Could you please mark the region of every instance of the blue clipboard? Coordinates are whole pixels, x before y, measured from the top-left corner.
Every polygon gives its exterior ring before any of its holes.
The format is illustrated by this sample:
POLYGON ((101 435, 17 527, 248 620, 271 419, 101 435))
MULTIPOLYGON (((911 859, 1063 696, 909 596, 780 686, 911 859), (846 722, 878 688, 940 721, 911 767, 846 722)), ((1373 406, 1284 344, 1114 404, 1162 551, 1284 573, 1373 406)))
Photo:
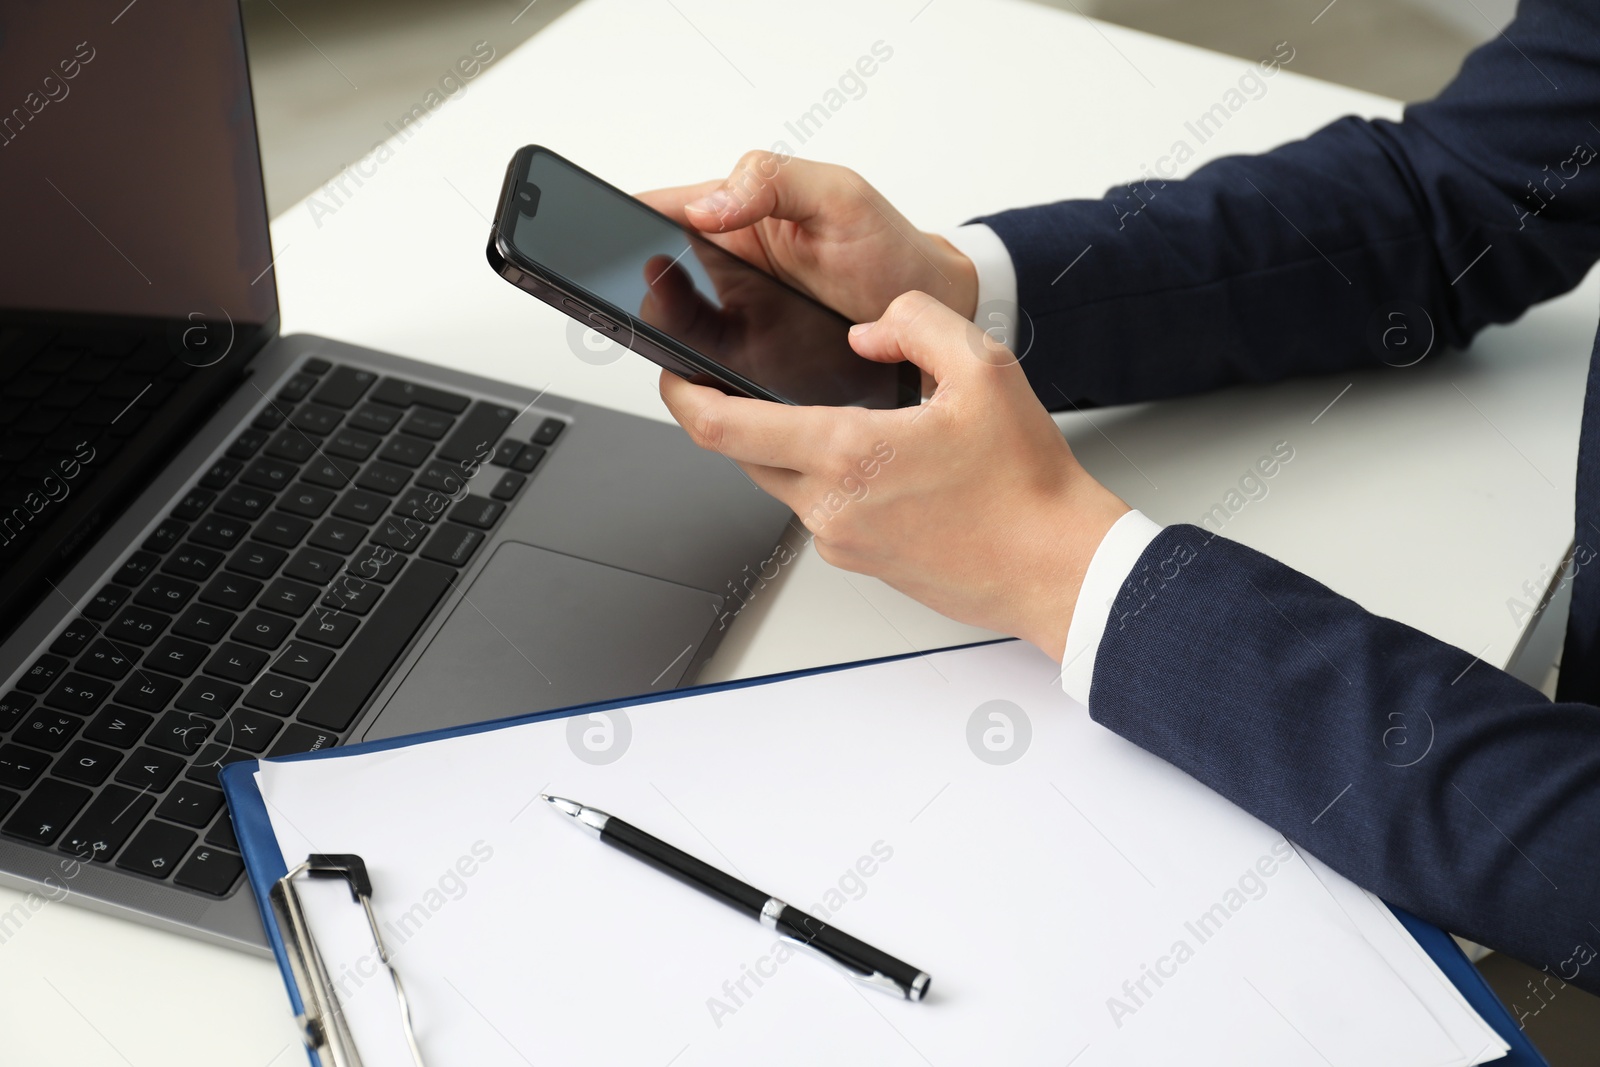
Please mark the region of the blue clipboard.
MULTIPOLYGON (((305 1005, 290 966, 287 946, 267 902, 270 889, 290 870, 281 852, 254 776, 259 761, 249 760, 228 765, 219 772, 230 815, 270 945, 284 979, 292 1009, 298 1017, 305 1014, 305 1005)), ((552 719, 639 706, 696 694, 720 692, 783 682, 798 678, 897 661, 927 654, 921 651, 703 685, 691 686, 643 696, 583 704, 550 711, 505 718, 280 758, 277 762, 318 760, 387 750, 552 719)), ((1511 1048, 1504 1058, 1491 1062, 1506 1067, 1550 1067, 1454 940, 1443 930, 1393 905, 1386 905, 1479 1014, 1511 1048)), ((996 643, 981 641, 931 651, 949 651, 996 643)), ((307 1050, 312 1067, 323 1067, 315 1051, 307 1050)))

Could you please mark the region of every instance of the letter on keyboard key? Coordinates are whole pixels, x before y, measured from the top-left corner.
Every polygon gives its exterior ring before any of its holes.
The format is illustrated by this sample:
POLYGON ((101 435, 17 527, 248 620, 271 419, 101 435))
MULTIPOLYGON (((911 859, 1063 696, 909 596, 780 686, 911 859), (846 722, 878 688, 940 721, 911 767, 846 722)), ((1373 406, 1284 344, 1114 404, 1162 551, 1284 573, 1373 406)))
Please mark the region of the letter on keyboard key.
POLYGON ((338 739, 335 734, 296 723, 288 726, 283 735, 269 754, 270 758, 321 750, 335 745, 338 739))
POLYGON ((249 753, 214 743, 203 748, 187 771, 186 777, 190 779, 214 786, 219 784, 218 774, 222 767, 234 762, 255 758, 249 753))
POLYGON ((169 877, 197 838, 195 833, 170 824, 151 822, 143 827, 117 860, 116 865, 120 868, 162 879, 169 877))
POLYGON ((174 880, 178 885, 219 897, 226 895, 244 871, 243 863, 239 856, 212 846, 204 845, 196 849, 180 869, 174 880))
POLYGON ((480 463, 485 462, 492 456, 497 443, 519 413, 515 408, 480 401, 472 407, 453 432, 439 448, 437 455, 441 459, 454 461, 475 460, 480 463))
POLYGON ((444 522, 430 537, 421 554, 425 558, 456 567, 464 566, 485 536, 482 532, 453 522, 444 522))

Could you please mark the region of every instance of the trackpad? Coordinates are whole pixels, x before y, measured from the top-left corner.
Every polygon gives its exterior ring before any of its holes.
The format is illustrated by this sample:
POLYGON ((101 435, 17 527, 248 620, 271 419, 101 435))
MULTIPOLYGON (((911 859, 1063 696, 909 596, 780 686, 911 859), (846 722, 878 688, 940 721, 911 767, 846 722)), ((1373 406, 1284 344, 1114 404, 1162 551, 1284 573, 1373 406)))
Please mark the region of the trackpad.
POLYGON ((720 599, 707 592, 516 542, 502 543, 363 738, 370 740, 671 688, 682 679, 716 617, 720 599))

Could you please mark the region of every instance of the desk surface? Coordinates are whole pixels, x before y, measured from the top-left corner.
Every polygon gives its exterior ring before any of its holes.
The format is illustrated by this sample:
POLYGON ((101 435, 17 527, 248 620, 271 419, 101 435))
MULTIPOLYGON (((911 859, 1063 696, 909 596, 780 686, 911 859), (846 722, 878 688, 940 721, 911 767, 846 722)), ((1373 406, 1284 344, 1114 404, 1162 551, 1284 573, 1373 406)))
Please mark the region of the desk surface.
MULTIPOLYGON (((921 226, 936 229, 1000 207, 1099 193, 1187 141, 1198 151, 1186 170, 1222 154, 1265 149, 1349 112, 1396 117, 1395 103, 1294 75, 1292 63, 1202 146, 1184 125, 1236 86, 1250 64, 1022 2, 829 0, 798 9, 708 0, 645 5, 588 0, 478 78, 403 141, 359 164, 345 185, 292 208, 273 223, 284 329, 337 337, 665 420, 651 366, 628 354, 599 367, 573 355, 562 317, 496 279, 483 261, 488 218, 510 152, 526 142, 546 143, 627 189, 720 176, 744 148, 773 146, 855 166, 921 226), (877 41, 893 54, 803 142, 792 128, 877 41)), ((1295 459, 1224 527, 1227 535, 1278 556, 1378 611, 1503 664, 1522 633, 1505 602, 1544 577, 1570 544, 1574 469, 1583 382, 1600 294, 1594 276, 1578 291, 1480 339, 1471 351, 1414 365, 1060 418, 1060 425, 1090 471, 1159 522, 1195 522, 1280 440, 1294 447, 1295 459)), ((303 1062, 273 963, 49 903, 6 931, 0 950, 0 1018, 8 1062, 119 1066, 155 1064, 280 1067, 303 1062)), ((875 581, 831 569, 808 551, 743 612, 703 678, 714 680, 947 645, 985 635, 942 618, 875 581)), ((1292 45, 1316 35, 1309 19, 1278 34, 1292 45)), ((24 899, 0 890, 0 914, 24 899)))

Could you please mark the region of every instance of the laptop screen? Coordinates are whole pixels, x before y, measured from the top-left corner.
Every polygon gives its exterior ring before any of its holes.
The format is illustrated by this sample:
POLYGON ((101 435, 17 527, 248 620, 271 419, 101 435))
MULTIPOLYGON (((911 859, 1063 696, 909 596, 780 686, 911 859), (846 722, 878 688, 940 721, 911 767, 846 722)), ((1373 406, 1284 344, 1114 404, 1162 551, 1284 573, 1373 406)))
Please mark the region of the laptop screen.
POLYGON ((0 5, 0 631, 7 631, 61 574, 198 426, 226 391, 237 386, 242 366, 276 328, 277 309, 262 182, 240 20, 236 3, 213 0, 55 0, 0 5))

